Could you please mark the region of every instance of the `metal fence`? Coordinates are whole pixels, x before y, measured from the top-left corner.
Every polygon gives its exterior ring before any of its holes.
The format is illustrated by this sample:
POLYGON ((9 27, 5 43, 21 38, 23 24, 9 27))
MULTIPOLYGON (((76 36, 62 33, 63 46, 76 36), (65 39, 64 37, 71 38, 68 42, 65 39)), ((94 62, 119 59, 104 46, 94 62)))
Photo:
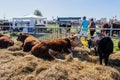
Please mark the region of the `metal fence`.
POLYGON ((40 40, 45 40, 53 38, 52 39, 54 38, 65 37, 70 35, 74 33, 75 33, 74 28, 66 28, 54 27, 43 27, 41 28, 35 28, 35 33, 34 33, 36 37, 40 38, 40 40), (71 30, 73 29, 73 31, 71 30))
MULTIPOLYGON (((79 27, 73 27, 69 28, 63 27, 36 27, 33 33, 33 34, 41 40, 54 39, 55 38, 64 37, 68 36, 72 34, 80 34, 80 32, 81 28, 79 27)), ((120 40, 120 28, 101 28, 97 27, 96 30, 96 32, 101 32, 103 30, 109 31, 108 37, 109 36, 112 38, 119 38, 120 40), (113 32, 115 29, 117 33, 115 34, 113 34, 113 32)), ((2 33, 7 33, 7 31, 0 31, 2 33)), ((90 37, 89 30, 88 28, 88 37, 90 37)), ((11 31, 9 32, 13 33, 15 32, 11 31)), ((90 28, 93 29, 95 28, 90 28)), ((17 31, 16 33, 18 33, 17 31)))
MULTIPOLYGON (((41 27, 35 29, 35 35, 41 39, 46 39, 55 38, 64 37, 68 36, 72 34, 79 34, 81 29, 80 27, 73 27, 69 28, 63 27, 44 27, 40 28, 41 27)), ((96 28, 96 32, 101 32, 103 30, 109 31, 108 37, 109 36, 112 38, 120 38, 120 28, 96 28), (118 32, 115 34, 112 32, 114 31, 118 32)), ((89 28, 88 31, 88 38, 90 36, 89 32, 89 28)), ((92 29, 94 29, 93 27, 92 29)))

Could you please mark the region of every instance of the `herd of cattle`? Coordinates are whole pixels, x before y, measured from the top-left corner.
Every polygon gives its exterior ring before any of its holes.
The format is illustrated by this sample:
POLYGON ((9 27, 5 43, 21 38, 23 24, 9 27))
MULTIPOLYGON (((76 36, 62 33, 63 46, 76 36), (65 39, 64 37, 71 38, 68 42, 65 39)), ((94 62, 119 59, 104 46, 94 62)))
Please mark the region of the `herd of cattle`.
MULTIPOLYGON (((81 41, 80 40, 80 36, 77 36, 75 35, 63 38, 60 38, 48 40, 42 40, 44 41, 39 40, 35 37, 29 34, 26 34, 20 33, 17 38, 17 41, 21 41, 22 42, 22 46, 21 46, 23 51, 28 52, 30 51, 34 56, 45 59, 50 60, 58 59, 54 56, 54 53, 52 52, 57 52, 57 54, 60 54, 64 52, 65 53, 70 53, 72 56, 72 58, 74 53, 73 51, 75 46, 81 47, 82 45, 81 41)), ((89 48, 93 46, 95 50, 97 56, 98 55, 99 55, 100 63, 101 65, 102 63, 102 59, 104 59, 105 63, 106 66, 108 63, 109 56, 112 52, 113 54, 113 43, 110 37, 108 37, 100 33, 100 34, 92 39, 88 40, 89 48)), ((5 35, 0 34, 0 48, 7 48, 14 45, 14 41, 9 37, 5 35)), ((120 49, 120 40, 118 44, 118 45, 120 49)))

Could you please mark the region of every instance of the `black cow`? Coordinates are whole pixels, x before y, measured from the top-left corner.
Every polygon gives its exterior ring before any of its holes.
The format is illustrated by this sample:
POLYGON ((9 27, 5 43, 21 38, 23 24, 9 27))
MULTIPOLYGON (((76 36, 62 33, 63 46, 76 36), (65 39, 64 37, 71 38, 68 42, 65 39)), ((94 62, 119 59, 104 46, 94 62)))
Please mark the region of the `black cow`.
POLYGON ((113 54, 113 42, 110 37, 106 36, 105 36, 102 34, 98 34, 96 37, 95 36, 93 40, 92 38, 90 42, 90 39, 88 45, 91 46, 92 44, 95 50, 95 55, 99 54, 97 55, 99 55, 100 64, 102 64, 102 60, 104 59, 104 62, 106 66, 108 63, 109 56, 112 52, 113 54), (91 44, 90 45, 90 43, 91 43, 91 44))

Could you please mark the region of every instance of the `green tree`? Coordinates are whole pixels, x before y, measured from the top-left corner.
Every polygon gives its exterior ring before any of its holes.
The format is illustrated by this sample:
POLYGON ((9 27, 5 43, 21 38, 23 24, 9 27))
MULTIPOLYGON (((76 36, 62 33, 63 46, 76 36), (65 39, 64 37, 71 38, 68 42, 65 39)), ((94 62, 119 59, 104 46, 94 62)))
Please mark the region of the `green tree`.
POLYGON ((42 15, 41 11, 37 10, 35 10, 34 13, 34 15, 38 16, 42 16, 42 15))

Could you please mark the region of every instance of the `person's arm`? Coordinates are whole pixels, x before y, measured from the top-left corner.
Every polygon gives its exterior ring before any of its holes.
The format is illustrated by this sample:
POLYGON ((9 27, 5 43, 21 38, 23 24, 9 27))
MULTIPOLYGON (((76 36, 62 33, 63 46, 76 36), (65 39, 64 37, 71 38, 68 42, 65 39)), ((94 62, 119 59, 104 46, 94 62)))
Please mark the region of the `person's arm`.
POLYGON ((90 28, 92 24, 90 21, 88 24, 88 28, 90 28))
POLYGON ((83 24, 83 20, 80 25, 81 28, 83 24))

